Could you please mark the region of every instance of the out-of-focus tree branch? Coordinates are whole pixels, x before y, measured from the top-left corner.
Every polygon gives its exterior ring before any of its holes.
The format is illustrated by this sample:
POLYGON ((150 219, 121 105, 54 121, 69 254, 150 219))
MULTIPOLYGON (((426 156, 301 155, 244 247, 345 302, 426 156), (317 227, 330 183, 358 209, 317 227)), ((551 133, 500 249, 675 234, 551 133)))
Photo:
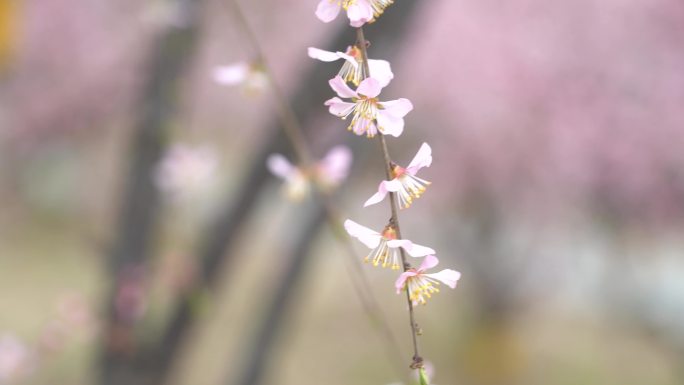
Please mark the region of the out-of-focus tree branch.
POLYGON ((142 269, 153 250, 153 242, 160 210, 159 193, 154 184, 154 170, 166 147, 167 129, 178 106, 178 84, 192 58, 199 27, 197 18, 200 1, 184 1, 186 22, 185 27, 170 26, 160 38, 150 61, 148 79, 140 96, 139 113, 132 140, 129 169, 122 201, 116 236, 110 257, 109 274, 115 280, 107 300, 108 311, 104 334, 104 344, 101 356, 100 384, 109 385, 121 384, 134 385, 147 383, 143 369, 145 362, 140 360, 139 347, 135 346, 134 323, 122 314, 117 305, 117 296, 123 284, 130 284, 125 275, 132 269, 142 269))
MULTIPOLYGON (((297 236, 297 240, 289 255, 282 260, 289 262, 280 281, 275 288, 275 294, 263 317, 250 350, 248 349, 247 363, 237 384, 242 385, 255 385, 261 383, 265 367, 268 362, 269 354, 278 336, 278 332, 286 320, 287 314, 297 312, 293 299, 297 293, 298 285, 304 276, 311 258, 311 249, 326 217, 326 213, 322 205, 316 203, 315 206, 307 216, 297 236)), ((234 382, 230 380, 225 382, 229 384, 234 382)))

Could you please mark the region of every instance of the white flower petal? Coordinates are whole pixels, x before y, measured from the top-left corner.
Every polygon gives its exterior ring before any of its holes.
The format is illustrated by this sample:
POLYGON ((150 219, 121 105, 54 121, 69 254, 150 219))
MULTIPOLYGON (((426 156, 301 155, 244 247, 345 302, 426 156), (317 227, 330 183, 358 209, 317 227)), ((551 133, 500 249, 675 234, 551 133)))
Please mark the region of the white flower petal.
POLYGON ((432 161, 431 147, 427 143, 423 143, 411 162, 407 168, 413 176, 420 169, 424 167, 428 167, 431 165, 432 161))
POLYGON ((418 269, 419 272, 423 272, 434 267, 438 265, 439 261, 437 257, 433 255, 427 255, 421 264, 418 269))
POLYGON ((336 18, 339 13, 341 9, 341 5, 337 2, 332 2, 328 0, 321 0, 317 7, 317 9, 315 13, 318 18, 322 21, 326 23, 330 22, 336 18))
POLYGON ((327 51, 313 47, 308 47, 308 56, 314 59, 320 60, 326 62, 332 62, 344 57, 342 57, 339 52, 333 52, 327 51))
POLYGON ((344 226, 347 232, 352 236, 356 238, 363 243, 368 247, 372 249, 376 248, 379 244, 382 237, 380 233, 374 231, 351 220, 347 219, 344 223, 344 226))
POLYGON ((346 83, 343 78, 339 75, 329 81, 329 84, 333 90, 337 93, 339 97, 344 98, 357 98, 359 97, 356 91, 352 90, 346 83))
POLYGON ((279 154, 271 154, 267 159, 267 166, 269 170, 275 175, 281 178, 286 180, 290 178, 296 170, 296 167, 291 164, 283 155, 279 154))
POLYGON ((400 99, 378 103, 382 106, 385 113, 394 117, 400 117, 402 118, 406 115, 413 109, 413 106, 409 99, 404 98, 400 98, 400 99))
POLYGON ((461 276, 460 272, 450 269, 446 269, 437 273, 429 274, 424 274, 425 276, 441 281, 452 289, 456 287, 457 283, 461 276))
POLYGON ((373 195, 365 202, 363 207, 367 207, 371 205, 376 204, 380 202, 384 199, 388 192, 384 191, 380 191, 380 190, 373 195))
POLYGON ((347 15, 350 20, 350 25, 356 28, 361 27, 365 23, 369 21, 373 18, 373 10, 371 6, 367 0, 358 0, 347 7, 347 15))
POLYGON ((370 73, 373 78, 377 79, 382 87, 387 86, 393 78, 394 76, 391 70, 391 67, 389 62, 385 60, 379 60, 369 59, 368 61, 370 73))
POLYGON ((407 244, 411 244, 412 242, 408 240, 396 239, 392 240, 387 241, 387 243, 388 247, 395 248, 403 247, 407 244))
POLYGON ((401 240, 392 240, 387 242, 389 247, 402 247, 410 256, 415 257, 421 257, 436 253, 433 249, 428 247, 415 244, 409 240, 403 239, 401 240))
POLYGON ((377 97, 380 93, 382 89, 381 83, 376 79, 371 77, 362 81, 357 89, 356 93, 363 95, 369 98, 373 98, 377 97))
POLYGON ((413 277, 417 275, 417 273, 413 271, 406 271, 401 274, 395 282, 395 287, 397 291, 397 294, 401 293, 405 285, 406 281, 408 278, 413 277))
POLYGON ((390 181, 382 181, 381 183, 386 190, 392 192, 396 192, 402 189, 402 185, 400 181, 395 178, 396 179, 394 179, 390 181))
POLYGON ((391 115, 386 114, 384 110, 379 110, 376 118, 379 131, 385 135, 390 135, 395 137, 399 137, 403 132, 404 127, 405 123, 403 118, 399 117, 395 117, 391 115))
POLYGON ((330 113, 339 117, 345 117, 349 115, 353 111, 356 104, 342 101, 339 97, 334 97, 323 103, 329 107, 329 111, 330 113))

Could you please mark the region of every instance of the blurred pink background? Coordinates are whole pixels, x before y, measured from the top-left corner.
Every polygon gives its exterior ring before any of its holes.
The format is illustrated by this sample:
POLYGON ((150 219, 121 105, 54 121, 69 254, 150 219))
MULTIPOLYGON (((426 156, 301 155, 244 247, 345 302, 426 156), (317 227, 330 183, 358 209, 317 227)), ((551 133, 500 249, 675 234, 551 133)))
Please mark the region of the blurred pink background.
MULTIPOLYGON (((406 0, 417 2, 392 64, 395 78, 383 92, 384 99, 408 98, 415 104, 402 137, 388 142, 398 163, 407 163, 424 140, 433 147, 434 164, 420 175, 433 182, 425 195, 401 213, 402 229, 409 239, 437 248, 442 264, 464 273, 456 291, 444 290, 418 312, 423 353, 435 366, 437 384, 594 384, 675 385, 684 382, 684 328, 684 188, 684 4, 680 1, 406 0)), ((185 2, 164 0, 104 2, 5 0, 0 3, 0 59, 0 384, 95 384, 107 287, 113 278, 106 271, 106 251, 112 241, 131 152, 129 147, 153 51, 168 28, 186 28, 185 2), (66 301, 79 309, 80 319, 59 315, 66 301)), ((213 150, 212 178, 200 178, 201 186, 180 200, 163 198, 160 231, 145 276, 135 327, 142 339, 156 337, 174 300, 193 277, 197 262, 195 246, 222 203, 238 193, 277 112, 272 93, 250 94, 214 83, 210 75, 216 66, 252 59, 255 53, 224 1, 204 1, 196 50, 177 96, 179 103, 168 131, 169 142, 213 150)), ((340 245, 326 232, 315 240, 314 258, 266 374, 265 384, 387 384, 402 381, 386 358, 382 344, 351 292, 340 245)), ((201 320, 174 367, 173 384, 218 384, 238 375, 256 323, 281 271, 278 240, 304 206, 283 200, 275 177, 263 191, 230 252, 237 256, 215 293, 202 300, 201 320)), ((308 46, 330 49, 333 36, 346 25, 342 18, 325 25, 314 17, 316 2, 242 2, 244 13, 260 41, 277 83, 289 94, 301 84, 312 66, 326 66, 333 77, 338 65, 315 62, 305 55, 308 46)), ((361 204, 373 192, 383 171, 376 143, 354 137, 357 163, 335 203, 348 217, 379 229, 388 216, 386 204, 362 210, 361 204)), ((392 273, 365 268, 406 354, 410 351, 404 301, 394 293, 392 273)), ((309 108, 321 111, 310 139, 316 156, 324 155, 346 123, 326 114, 323 99, 309 108)), ((367 30, 371 57, 383 48, 371 44, 383 26, 382 17, 367 30)), ((355 242, 360 259, 366 248, 355 242)))

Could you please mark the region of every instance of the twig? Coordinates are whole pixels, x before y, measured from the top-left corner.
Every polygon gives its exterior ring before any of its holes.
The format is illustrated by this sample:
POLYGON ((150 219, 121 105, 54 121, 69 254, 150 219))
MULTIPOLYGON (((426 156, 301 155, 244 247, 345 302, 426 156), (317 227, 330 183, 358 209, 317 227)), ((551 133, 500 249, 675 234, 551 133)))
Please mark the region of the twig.
MULTIPOLYGON (((418 334, 417 325, 415 321, 414 310, 409 291, 406 290, 410 323, 412 335, 413 349, 414 353, 411 368, 416 369, 423 367, 423 358, 420 356, 419 351, 417 338, 418 334)), ((367 41, 364 35, 363 27, 356 28, 357 34, 357 44, 361 51, 364 69, 367 76, 370 76, 370 72, 367 53, 367 41)), ((395 230, 399 239, 403 239, 401 233, 398 215, 398 209, 396 199, 396 193, 390 191, 389 197, 391 212, 390 223, 395 230)), ((378 135, 383 155, 386 175, 387 180, 392 180, 391 174, 392 164, 385 137, 380 131, 378 135)), ((400 252, 403 268, 404 271, 408 271, 411 267, 407 260, 404 249, 400 247, 400 252)))

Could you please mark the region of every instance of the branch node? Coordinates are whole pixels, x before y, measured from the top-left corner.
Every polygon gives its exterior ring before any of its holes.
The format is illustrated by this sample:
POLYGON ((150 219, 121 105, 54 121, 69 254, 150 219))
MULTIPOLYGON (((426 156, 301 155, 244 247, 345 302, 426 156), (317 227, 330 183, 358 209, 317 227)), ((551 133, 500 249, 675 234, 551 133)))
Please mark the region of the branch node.
POLYGON ((415 370, 418 369, 422 368, 424 366, 423 363, 424 361, 422 357, 414 354, 412 363, 410 364, 410 368, 415 370))

